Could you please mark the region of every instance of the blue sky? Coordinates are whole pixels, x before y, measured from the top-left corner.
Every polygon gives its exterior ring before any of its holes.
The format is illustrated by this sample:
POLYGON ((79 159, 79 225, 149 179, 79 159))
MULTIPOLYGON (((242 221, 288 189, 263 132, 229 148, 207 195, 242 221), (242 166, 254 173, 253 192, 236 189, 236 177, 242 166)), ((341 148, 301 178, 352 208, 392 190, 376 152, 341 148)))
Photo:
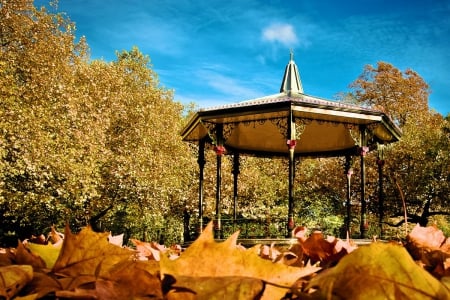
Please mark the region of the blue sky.
MULTIPOLYGON (((367 64, 375 65, 379 61, 389 62, 402 71, 409 67, 418 73, 431 87, 430 107, 445 115, 450 112, 450 0, 412 0, 408 1, 382 0, 337 1, 333 0, 164 0, 59 0, 58 11, 66 12, 69 18, 76 23, 77 36, 85 36, 91 49, 91 58, 111 61, 116 58, 115 51, 130 50, 134 45, 149 56, 163 86, 175 90, 175 100, 185 103, 194 102, 201 108, 232 103, 278 93, 285 67, 289 60, 289 51, 293 49, 305 93, 311 95, 333 100, 337 93, 348 91, 348 85, 360 75, 367 64)), ((49 1, 37 0, 37 6, 49 1)))

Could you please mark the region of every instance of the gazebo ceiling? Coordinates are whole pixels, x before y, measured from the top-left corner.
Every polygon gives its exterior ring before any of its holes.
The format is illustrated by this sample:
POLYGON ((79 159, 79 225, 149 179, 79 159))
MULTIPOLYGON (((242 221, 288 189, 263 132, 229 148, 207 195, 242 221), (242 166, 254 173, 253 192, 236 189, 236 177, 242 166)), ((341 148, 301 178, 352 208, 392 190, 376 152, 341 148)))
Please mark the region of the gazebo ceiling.
POLYGON ((323 99, 304 94, 296 66, 291 55, 291 59, 286 68, 281 87, 280 93, 260 98, 223 106, 201 109, 195 113, 181 133, 183 141, 197 142, 203 139, 209 139, 213 140, 217 138, 217 129, 221 127, 223 138, 223 144, 228 152, 236 152, 256 155, 273 156, 286 156, 288 152, 287 140, 296 139, 295 156, 336 156, 354 152, 360 142, 360 132, 363 128, 366 132, 368 147, 377 143, 385 144, 398 141, 401 136, 401 131, 385 114, 380 111, 323 99))

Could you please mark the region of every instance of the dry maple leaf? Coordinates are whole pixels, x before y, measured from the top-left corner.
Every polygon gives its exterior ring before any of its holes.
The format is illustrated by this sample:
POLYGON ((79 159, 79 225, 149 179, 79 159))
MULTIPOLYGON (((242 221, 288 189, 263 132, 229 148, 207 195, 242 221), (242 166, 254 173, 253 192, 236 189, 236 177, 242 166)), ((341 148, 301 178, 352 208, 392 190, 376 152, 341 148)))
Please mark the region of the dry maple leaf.
MULTIPOLYGON (((52 269, 56 261, 59 256, 62 246, 62 245, 61 241, 54 245, 50 243, 46 244, 47 245, 41 244, 37 244, 29 242, 24 246, 28 249, 35 255, 39 256, 43 261, 44 262, 46 267, 52 269)), ((19 245, 18 250, 18 252, 21 247, 23 248, 24 247, 19 245)))
POLYGON ((264 292, 263 299, 279 299, 286 293, 287 289, 293 285, 298 279, 318 271, 320 269, 315 267, 303 268, 292 267, 274 263, 259 257, 259 251, 258 246, 245 250, 240 249, 237 245, 237 239, 239 232, 237 232, 225 241, 220 243, 215 241, 213 235, 213 224, 210 222, 199 237, 184 251, 178 259, 172 260, 162 255, 160 264, 162 277, 167 273, 177 279, 177 276, 200 277, 226 277, 231 276, 246 277, 259 279, 269 283, 285 287, 284 288, 268 285, 264 292))
POLYGON ((162 299, 162 295, 161 282, 159 276, 159 264, 155 261, 133 261, 125 260, 116 264, 111 268, 109 273, 101 277, 97 277, 92 275, 84 275, 57 279, 61 286, 55 293, 56 297, 81 299, 153 299, 162 299))
POLYGON ((444 233, 435 226, 431 226, 423 227, 417 224, 409 234, 408 233, 407 239, 409 242, 421 247, 425 248, 436 249, 440 248, 444 243, 446 239, 444 233))
POLYGON ((406 238, 405 247, 414 259, 420 262, 423 267, 437 278, 450 275, 450 270, 449 266, 450 258, 450 252, 448 251, 449 243, 442 231, 435 226, 421 227, 418 223, 406 238))
POLYGON ((160 251, 164 251, 162 247, 162 246, 153 242, 149 243, 150 242, 145 242, 135 239, 130 239, 131 242, 135 245, 136 249, 138 252, 138 256, 149 260, 153 260, 160 261, 160 251))
POLYGON ((176 259, 181 253, 181 247, 178 245, 173 245, 169 248, 167 248, 163 245, 161 245, 155 242, 145 242, 135 239, 129 239, 135 246, 138 253, 138 257, 142 260, 153 260, 160 261, 160 256, 165 255, 172 259, 176 259))
POLYGON ((292 232, 292 236, 296 238, 300 241, 305 241, 307 238, 307 231, 308 231, 307 227, 303 226, 296 226, 292 232))
POLYGON ((107 276, 107 280, 97 281, 96 286, 97 295, 102 299, 141 299, 145 297, 149 297, 153 299, 162 299, 162 295, 161 282, 159 276, 159 266, 156 262, 130 261, 125 261, 118 264, 112 269, 110 274, 107 276))
POLYGON ((52 270, 55 274, 63 274, 66 276, 73 277, 83 275, 103 276, 107 274, 114 265, 124 260, 128 260, 134 255, 133 251, 119 247, 108 242, 107 238, 110 233, 97 233, 91 230, 89 226, 83 229, 77 234, 72 234, 68 226, 66 226, 65 233, 65 237, 61 252, 52 270))
POLYGON ((108 240, 110 243, 120 247, 124 246, 123 245, 123 239, 124 235, 123 233, 118 235, 114 235, 114 236, 110 233, 108 236, 108 240))
POLYGON ((6 249, 2 248, 0 248, 0 266, 12 265, 15 259, 15 249, 11 248, 6 249))
MULTIPOLYGON (((39 255, 35 253, 33 253, 26 249, 24 245, 21 243, 19 243, 15 254, 15 260, 16 264, 23 265, 30 265, 35 268, 42 268, 46 267, 46 263, 44 259, 39 255)), ((27 247, 31 246, 42 247, 48 247, 45 245, 35 244, 31 243, 27 243, 27 247)))
POLYGON ((51 230, 48 236, 48 240, 54 245, 57 244, 62 243, 62 242, 64 238, 64 234, 61 233, 57 231, 54 225, 52 227, 51 225, 51 230))
POLYGON ((177 276, 177 279, 167 276, 164 284, 167 291, 165 299, 170 300, 184 300, 188 299, 203 300, 226 299, 260 299, 265 287, 265 283, 261 280, 253 278, 233 276, 223 277, 197 277, 177 276))
POLYGON ((276 248, 275 244, 273 243, 272 242, 270 246, 266 245, 261 245, 260 248, 260 255, 262 258, 270 260, 274 262, 280 260, 278 259, 282 256, 282 252, 276 248))
POLYGON ((62 289, 60 282, 50 273, 45 273, 41 271, 34 272, 32 281, 28 283, 24 289, 21 292, 22 295, 36 295, 36 298, 39 299, 49 295, 51 293, 53 293, 62 289))
POLYGON ((317 262, 323 261, 325 260, 334 254, 335 244, 336 246, 337 241, 336 239, 330 242, 325 239, 321 231, 315 231, 305 240, 300 242, 303 249, 303 253, 311 260, 311 264, 315 264, 317 262))
POLYGON ((367 246, 361 247, 346 256, 334 267, 326 270, 311 280, 306 289, 317 289, 316 296, 321 299, 330 299, 334 296, 338 299, 427 299, 450 299, 450 292, 445 286, 430 274, 415 263, 404 247, 397 245, 381 243, 373 243, 367 246))
POLYGON ((32 266, 26 265, 11 265, 0 267, 0 299, 12 299, 26 284, 32 280, 33 276, 33 271, 32 266))

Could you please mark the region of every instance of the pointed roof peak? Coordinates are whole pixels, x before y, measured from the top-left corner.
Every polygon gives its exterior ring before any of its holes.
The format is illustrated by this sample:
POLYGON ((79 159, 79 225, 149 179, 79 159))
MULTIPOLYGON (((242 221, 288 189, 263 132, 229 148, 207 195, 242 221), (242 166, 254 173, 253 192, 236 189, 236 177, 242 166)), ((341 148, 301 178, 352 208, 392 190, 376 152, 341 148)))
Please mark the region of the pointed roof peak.
POLYGON ((298 69, 294 61, 294 54, 292 48, 290 51, 290 58, 289 62, 286 67, 285 70, 280 90, 281 93, 291 94, 292 93, 303 93, 303 89, 298 69))

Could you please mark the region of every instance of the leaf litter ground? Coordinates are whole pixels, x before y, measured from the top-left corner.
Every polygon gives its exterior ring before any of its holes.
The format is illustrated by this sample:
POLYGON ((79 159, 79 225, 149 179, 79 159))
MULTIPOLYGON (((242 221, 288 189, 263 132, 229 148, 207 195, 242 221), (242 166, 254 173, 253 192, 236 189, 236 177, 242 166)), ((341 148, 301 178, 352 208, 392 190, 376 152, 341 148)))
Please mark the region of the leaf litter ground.
POLYGON ((314 232, 308 235, 305 227, 293 231, 298 242, 287 249, 280 249, 273 245, 257 245, 247 249, 237 243, 239 231, 223 242, 214 241, 212 223, 210 223, 194 243, 182 252, 179 246, 167 247, 154 243, 133 240, 134 248, 125 247, 108 233, 97 233, 86 227, 76 234, 66 228, 64 234, 60 234, 53 228, 49 235, 51 241, 46 246, 29 241, 19 243, 17 248, 0 249, 0 299, 214 299, 418 299, 450 299, 450 240, 435 226, 423 227, 417 225, 402 244, 396 243, 374 242, 366 246, 357 247, 348 240, 344 241, 333 237, 324 237, 321 232, 314 232))

